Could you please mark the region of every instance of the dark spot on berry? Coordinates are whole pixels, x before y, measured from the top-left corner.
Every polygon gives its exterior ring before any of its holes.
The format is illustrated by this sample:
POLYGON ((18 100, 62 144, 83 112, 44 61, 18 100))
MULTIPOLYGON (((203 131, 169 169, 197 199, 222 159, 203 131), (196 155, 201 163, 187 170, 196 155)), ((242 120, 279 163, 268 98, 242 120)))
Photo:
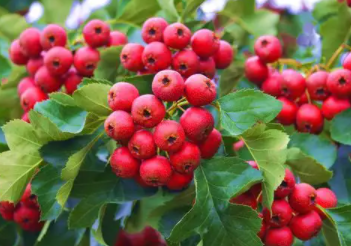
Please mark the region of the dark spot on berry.
POLYGON ((275 215, 276 216, 272 216, 272 221, 276 223, 279 223, 280 221, 280 220, 279 216, 275 215))
POLYGON ((210 80, 208 80, 205 82, 207 87, 210 88, 211 88, 211 84, 210 80))
POLYGON ((171 82, 169 78, 165 76, 162 80, 162 84, 166 86, 170 84, 170 82, 171 82))
POLYGON ((28 106, 28 102, 25 100, 23 100, 23 104, 25 107, 28 106))
POLYGON ((261 45, 264 47, 268 45, 270 43, 268 41, 264 39, 264 40, 261 41, 261 45))
POLYGON ((35 200, 36 199, 36 195, 32 194, 29 198, 31 200, 35 200))
POLYGON ((305 124, 305 129, 309 132, 310 132, 312 127, 311 126, 310 124, 305 124))
POLYGON ((24 218, 23 221, 25 223, 29 223, 30 221, 30 219, 28 218, 24 218))
POLYGON ((102 33, 102 28, 100 27, 95 27, 95 33, 98 34, 102 33))
POLYGON ((316 199, 316 197, 317 196, 313 195, 311 197, 311 203, 314 204, 316 199))
POLYGON ((343 77, 341 77, 338 81, 340 85, 344 85, 346 83, 346 79, 343 77))
POLYGON ((156 34, 156 30, 154 28, 150 28, 148 32, 150 34, 148 35, 154 36, 156 34))
POLYGON ((132 148, 133 152, 138 153, 139 153, 139 148, 137 146, 133 146, 132 148))
POLYGON ((114 125, 109 124, 108 127, 107 127, 109 132, 113 132, 114 127, 112 126, 114 125))
POLYGON ((169 136, 171 137, 168 137, 167 142, 170 144, 174 144, 176 142, 177 138, 173 136, 169 136))
POLYGON ((114 99, 115 95, 114 92, 110 92, 109 97, 110 95, 110 99, 114 99))
POLYGON ((156 61, 153 57, 149 57, 147 61, 148 61, 149 64, 154 64, 156 61))
POLYGON ((183 36, 184 32, 183 29, 179 28, 177 30, 177 35, 179 36, 183 36))
POLYGON ((290 91, 286 88, 282 88, 282 92, 285 94, 288 94, 289 92, 290 91))
POLYGON ((87 70, 93 70, 95 68, 94 64, 87 64, 86 67, 87 70))
POLYGON ((54 43, 55 41, 55 37, 52 35, 51 34, 48 38, 48 39, 50 43, 54 43))
POLYGON ((325 95, 325 91, 324 88, 318 88, 316 91, 316 95, 322 95, 320 96, 325 95))
POLYGON ((145 109, 143 111, 143 116, 146 118, 150 118, 151 116, 151 114, 149 110, 145 109))
POLYGON ((288 185, 286 181, 284 180, 283 180, 280 185, 280 186, 286 188, 284 187, 288 187, 288 185))
POLYGON ((179 67, 179 69, 184 71, 187 70, 187 65, 185 64, 181 64, 179 67))
POLYGON ((192 166, 190 163, 188 163, 184 165, 184 170, 186 173, 190 172, 190 170, 192 166))
POLYGON ((128 57, 128 55, 124 54, 122 56, 122 60, 127 61, 128 57))
POLYGON ((52 62, 53 67, 58 68, 60 66, 60 62, 56 60, 52 62))

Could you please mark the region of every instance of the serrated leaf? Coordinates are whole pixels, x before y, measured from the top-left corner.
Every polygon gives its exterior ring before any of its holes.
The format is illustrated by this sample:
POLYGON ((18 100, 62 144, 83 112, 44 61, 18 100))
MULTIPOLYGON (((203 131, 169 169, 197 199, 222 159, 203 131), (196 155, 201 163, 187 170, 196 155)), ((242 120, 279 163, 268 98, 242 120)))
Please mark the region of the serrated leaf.
POLYGON ((240 79, 244 74, 244 68, 242 64, 234 63, 232 63, 228 68, 223 71, 220 77, 219 86, 219 96, 221 97, 226 95, 233 91, 233 90, 239 81, 240 79))
POLYGON ((128 2, 128 4, 124 7, 123 11, 119 16, 117 19, 118 22, 126 23, 138 26, 140 26, 149 18, 155 15, 160 9, 160 7, 157 0, 149 0, 146 5, 143 0, 133 0, 128 2))
POLYGON ((152 94, 152 83, 154 76, 153 74, 149 75, 145 75, 128 77, 123 78, 122 82, 127 82, 133 84, 138 90, 140 95, 147 94, 152 94))
POLYGON ((29 27, 29 26, 24 17, 18 14, 7 14, 0 17, 0 36, 4 37, 11 41, 15 39, 20 35, 22 31, 29 27))
POLYGON ((186 6, 183 12, 182 11, 181 19, 184 20, 192 14, 205 0, 189 0, 187 1, 186 2, 186 6))
POLYGON ((76 105, 73 98, 69 95, 65 93, 61 92, 54 92, 49 95, 50 99, 51 99, 65 106, 76 106, 76 105))
POLYGON ((348 145, 351 145, 351 130, 349 126, 351 123, 351 109, 349 109, 342 112, 335 116, 331 123, 331 127, 330 130, 332 139, 340 143, 348 145))
POLYGON ((34 175, 36 170, 42 162, 42 159, 37 151, 27 153, 23 152, 7 151, 0 154, 0 170, 2 170, 0 173, 0 201, 6 201, 17 202, 21 197, 25 189, 27 184, 34 175))
POLYGON ((159 5, 161 8, 166 14, 166 15, 171 22, 176 22, 178 20, 179 16, 179 15, 176 9, 174 4, 174 0, 158 0, 159 5))
POLYGON ((259 172, 253 169, 240 159, 232 157, 218 157, 202 163, 195 172, 196 200, 193 207, 176 225, 173 229, 168 241, 179 242, 198 232, 202 236, 203 246, 213 245, 224 246, 231 245, 246 246, 263 245, 256 234, 260 226, 260 220, 257 215, 257 213, 247 206, 230 204, 229 199, 243 191, 258 181, 262 178, 259 172))
POLYGON ((109 107, 108 105, 107 98, 108 93, 111 87, 111 86, 103 84, 89 84, 87 85, 82 87, 76 91, 73 95, 73 97, 77 105, 82 108, 89 112, 91 112, 97 115, 105 116, 109 115, 112 111, 109 107))
POLYGON ((93 133, 104 123, 105 119, 104 117, 99 117, 101 116, 96 115, 93 113, 88 113, 86 119, 84 127, 81 133, 82 134, 91 134, 93 133))
POLYGON ((95 71, 94 72, 94 77, 114 81, 117 75, 117 67, 119 66, 120 62, 120 54, 123 47, 123 46, 114 46, 106 48, 105 48, 100 51, 100 60, 98 65, 95 71))
POLYGON ((321 184, 329 181, 333 177, 333 172, 330 171, 324 166, 317 161, 311 157, 303 153, 300 149, 296 148, 289 148, 287 156, 287 160, 286 162, 300 178, 302 182, 305 182, 314 185, 321 184))
POLYGON ((259 168, 263 175, 262 191, 263 199, 263 205, 269 209, 274 199, 274 191, 281 183, 285 175, 285 171, 284 164, 286 160, 286 150, 289 140, 289 136, 285 133, 281 131, 272 129, 273 130, 266 130, 264 124, 258 124, 253 128, 244 133, 241 137, 252 156, 257 163, 259 168))
POLYGON ((326 20, 327 18, 337 14, 339 7, 341 4, 340 2, 331 0, 324 0, 316 3, 312 13, 314 18, 318 21, 321 22, 326 20))
POLYGON ((304 133, 295 133, 290 136, 291 139, 288 146, 289 148, 294 147, 299 148, 303 153, 312 157, 318 162, 328 168, 332 167, 336 159, 337 155, 337 148, 330 140, 325 137, 321 135, 315 135, 304 133))
POLYGON ((248 129, 258 122, 262 122, 267 123, 274 119, 281 109, 281 103, 271 96, 267 95, 262 92, 254 90, 241 90, 227 95, 217 100, 219 104, 220 108, 220 116, 223 128, 228 131, 232 135, 237 135, 241 134, 248 129))
POLYGON ((83 78, 82 82, 79 84, 79 88, 80 88, 86 85, 93 84, 103 84, 112 86, 113 84, 112 82, 105 79, 93 78, 83 78))

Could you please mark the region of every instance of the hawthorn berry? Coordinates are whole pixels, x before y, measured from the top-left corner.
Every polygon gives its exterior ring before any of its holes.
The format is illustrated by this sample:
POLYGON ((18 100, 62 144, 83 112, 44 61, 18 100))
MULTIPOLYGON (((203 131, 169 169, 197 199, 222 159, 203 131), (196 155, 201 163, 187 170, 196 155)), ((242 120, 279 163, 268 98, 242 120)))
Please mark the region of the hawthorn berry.
POLYGON ((0 213, 3 219, 7 221, 12 221, 14 219, 15 205, 13 203, 5 201, 1 201, 3 202, 0 202, 0 213))
POLYGON ((83 76, 92 76, 95 70, 100 59, 100 55, 98 51, 89 47, 82 47, 76 51, 73 61, 74 66, 78 73, 83 76))
POLYGON ((203 108, 199 107, 189 107, 183 114, 180 118, 180 123, 183 128, 186 135, 190 140, 198 143, 204 141, 209 135, 212 131, 214 127, 214 119, 210 112, 203 108))
POLYGON ((140 161, 133 157, 133 156, 127 147, 121 147, 117 149, 116 149, 111 156, 110 160, 110 164, 113 171, 118 177, 125 178, 132 178, 134 177, 138 174, 140 165, 140 161))
POLYGON ((164 101, 170 102, 175 101, 179 99, 183 96, 184 92, 184 81, 182 77, 178 72, 171 70, 164 70, 159 72, 154 76, 154 78, 152 84, 152 90, 154 95, 160 99, 164 101))
POLYGON ((23 53, 27 56, 32 58, 33 57, 34 58, 39 56, 42 50, 42 47, 40 41, 40 32, 37 28, 30 27, 23 31, 20 35, 19 40, 19 44, 23 53))
POLYGON ((282 199, 283 200, 275 200, 272 205, 271 210, 271 211, 265 207, 262 212, 264 217, 264 219, 267 225, 271 227, 282 227, 288 225, 288 224, 293 216, 293 211, 287 201, 282 199))
POLYGON ((327 87, 330 92, 335 96, 341 98, 345 98, 350 96, 351 94, 351 71, 344 69, 339 69, 331 72, 328 77, 327 83, 327 87))
POLYGON ((218 36, 212 31, 207 29, 200 29, 194 33, 191 39, 191 43, 192 49, 199 57, 203 58, 207 58, 212 56, 218 51, 220 44, 218 36))
POLYGON ((289 201, 291 208, 295 211, 299 213, 307 213, 313 210, 315 205, 315 202, 317 194, 315 188, 310 185, 306 183, 299 183, 301 184, 296 184, 294 189, 290 195, 289 196, 289 201))
MULTIPOLYGON (((338 201, 337 197, 333 191, 327 188, 320 188, 316 190, 317 195, 316 200, 316 204, 326 209, 333 208, 337 206, 338 201)), ((315 211, 320 215, 321 219, 325 219, 326 217, 324 213, 318 208, 316 206, 315 211)))
POLYGON ((198 145, 199 148, 201 153, 201 157, 204 159, 209 159, 213 157, 217 152, 221 144, 222 140, 222 136, 220 132, 216 129, 214 128, 207 138, 207 139, 198 145))
POLYGON ((187 174, 191 173, 200 165, 201 155, 200 151, 197 145, 185 141, 184 143, 178 151, 170 153, 170 156, 169 156, 171 164, 175 171, 179 172, 180 173, 187 174))
POLYGON ((30 77, 24 77, 19 83, 17 86, 18 95, 21 96, 26 90, 30 88, 35 87, 35 84, 34 79, 33 79, 30 77))
POLYGON ((144 182, 149 185, 152 186, 159 186, 166 185, 167 183, 170 179, 172 175, 172 169, 170 163, 167 158, 166 158, 162 156, 156 156, 154 157, 143 161, 140 167, 140 175, 144 182))
POLYGON ((164 43, 169 47, 174 49, 178 49, 181 50, 187 47, 190 42, 191 37, 191 33, 190 29, 183 24, 181 23, 174 23, 172 24, 167 26, 164 31, 163 34, 164 43))
POLYGON ((302 94, 296 101, 297 105, 300 106, 305 105, 303 104, 308 104, 309 102, 308 97, 306 92, 302 94))
POLYGON ((215 54, 213 56, 214 61, 217 69, 224 69, 228 67, 231 63, 233 61, 234 55, 234 51, 230 44, 227 42, 223 40, 220 40, 219 48, 215 54))
POLYGON ((280 42, 279 39, 274 36, 269 35, 265 35, 260 37, 255 41, 254 48, 256 54, 263 62, 268 63, 272 63, 278 60, 282 55, 282 47, 280 42))
POLYGON ((282 75, 278 72, 273 72, 273 73, 269 75, 267 79, 262 83, 261 90, 267 94, 277 97, 280 96, 281 92, 281 86, 283 79, 282 75))
POLYGON ((210 79, 205 76, 201 74, 197 74, 190 76, 185 82, 185 89, 184 87, 185 96, 189 103, 194 106, 204 106, 211 103, 215 100, 216 96, 216 86, 210 79))
POLYGON ((50 93, 59 90, 61 86, 63 81, 62 82, 61 78, 53 76, 49 71, 46 66, 42 66, 37 72, 34 77, 35 83, 43 92, 48 93, 50 93))
POLYGON ((36 58, 33 58, 29 59, 26 65, 27 72, 33 77, 34 77, 36 73, 39 69, 39 68, 43 66, 44 62, 43 58, 40 56, 36 58))
POLYGON ((71 95, 72 94, 77 90, 78 86, 81 82, 83 78, 82 76, 78 74, 76 70, 73 68, 71 68, 63 78, 63 82, 66 89, 66 93, 71 95))
POLYGON ((21 120, 26 121, 24 122, 30 123, 30 121, 29 117, 28 112, 24 112, 21 118, 21 120))
POLYGON ((184 131, 182 127, 178 122, 171 120, 166 120, 164 121, 163 121, 157 125, 154 131, 154 139, 157 146, 162 150, 170 152, 175 152, 179 150, 181 148, 185 141, 185 135, 184 131))
POLYGON ((146 68, 147 69, 152 72, 157 72, 166 69, 171 65, 172 61, 172 54, 168 47, 163 43, 159 42, 152 42, 145 47, 143 52, 142 55, 142 59, 143 63, 146 68))
POLYGON ((327 87, 327 82, 329 74, 327 72, 323 71, 318 71, 309 76, 306 81, 306 86, 309 94, 312 100, 320 100, 322 101, 326 99, 329 95, 329 93, 327 87))
POLYGON ((11 45, 9 49, 9 55, 12 62, 17 65, 24 65, 28 62, 29 58, 27 55, 22 52, 21 47, 19 43, 19 40, 14 40, 11 44, 11 45))
POLYGON ((83 33, 84 39, 89 46, 93 48, 95 48, 103 46, 108 44, 110 39, 110 28, 108 24, 103 21, 97 19, 93 19, 86 24, 83 29, 83 33))
POLYGON ((38 209, 39 209, 39 206, 36 195, 32 194, 31 186, 30 182, 29 184, 27 184, 26 188, 21 198, 21 203, 26 206, 31 208, 38 209))
POLYGON ((323 102, 322 107, 322 112, 324 117, 329 120, 333 119, 336 115, 345 110, 351 107, 351 105, 348 99, 340 99, 334 96, 330 96, 323 102))
POLYGON ((140 130, 136 132, 135 132, 132 137, 129 141, 128 146, 128 148, 133 157, 139 159, 148 159, 156 155, 156 145, 154 139, 153 134, 146 130, 140 130))
POLYGON ((53 47, 58 46, 65 47, 67 42, 67 35, 65 29, 60 26, 56 24, 50 24, 45 27, 41 33, 40 38, 40 42, 44 50, 48 50, 52 48, 53 47))
POLYGON ((275 198, 282 199, 286 197, 291 194, 295 187, 295 182, 296 184, 295 178, 293 174, 289 169, 285 169, 285 175, 283 180, 274 193, 275 197, 275 198))
POLYGON ((260 60, 257 56, 255 56, 248 58, 245 62, 245 75, 248 80, 258 85, 262 84, 264 80, 265 81, 268 78, 269 72, 267 65, 260 60))
POLYGON ((290 246, 293 244, 294 240, 294 238, 291 230, 289 227, 285 226, 286 227, 276 228, 269 228, 266 233, 264 240, 266 246, 290 246))
POLYGON ((141 45, 136 43, 127 43, 123 48, 120 55, 120 59, 123 66, 128 70, 135 72, 144 69, 144 65, 142 60, 142 56, 144 49, 145 48, 141 45))
POLYGON ((155 41, 162 42, 163 40, 164 31, 168 25, 168 23, 165 19, 158 17, 152 17, 154 18, 150 18, 143 23, 141 34, 143 39, 147 44, 155 41))
POLYGON ((279 122, 284 125, 290 125, 295 123, 297 113, 298 109, 297 105, 292 101, 284 97, 279 97, 278 99, 282 104, 282 108, 280 112, 276 117, 279 122))
MULTIPOLYGON (((343 61, 343 64, 342 65, 344 69, 351 70, 351 57, 350 52, 345 58, 343 61)), ((349 0, 350 1, 351 3, 351 0, 349 0)))
POLYGON ((70 68, 73 63, 73 56, 71 52, 67 49, 63 47, 54 47, 47 52, 44 59, 44 63, 46 67, 52 75, 57 76, 61 76, 67 72, 70 68))
POLYGON ((107 135, 117 141, 125 141, 130 139, 134 133, 135 128, 133 120, 129 113, 126 112, 121 110, 120 110, 112 112, 105 121, 104 126, 107 135))
POLYGON ((257 209, 258 204, 256 199, 250 192, 246 192, 230 199, 230 203, 242 205, 248 206, 255 210, 257 209))
POLYGON ((301 132, 307 132, 316 134, 322 131, 324 122, 323 123, 323 118, 321 110, 316 106, 312 104, 304 104, 298 109, 296 117, 296 123, 297 129, 301 132))
POLYGON ((155 126, 161 122, 165 116, 166 112, 165 106, 163 104, 160 100, 153 95, 149 94, 147 94, 139 97, 135 99, 132 105, 131 112, 133 119, 135 123, 147 128, 151 128, 155 126))
POLYGON ((245 145, 244 141, 243 140, 239 140, 239 141, 234 143, 233 146, 233 150, 236 152, 243 148, 245 145))
POLYGON ((253 168, 257 170, 259 170, 259 168, 257 162, 252 160, 247 161, 245 162, 247 163, 253 168))
MULTIPOLYGON (((268 228, 268 227, 264 221, 263 219, 262 222, 260 230, 257 235, 263 242, 265 235, 268 228)), ((260 218, 263 218, 263 216, 261 212, 259 215, 260 218)))
POLYGON ((322 227, 322 221, 320 217, 317 212, 313 211, 311 211, 305 214, 299 214, 293 217, 291 221, 289 226, 292 232, 295 237, 301 240, 306 241, 314 237, 318 234, 322 227))
POLYGON ((137 88, 133 85, 129 83, 125 82, 118 82, 112 86, 108 94, 108 103, 110 107, 113 111, 119 110, 123 110, 129 112, 131 111, 132 104, 134 100, 138 97, 139 97, 139 92, 137 88))
POLYGON ((14 220, 16 223, 20 225, 23 230, 34 232, 39 231, 41 230, 44 224, 44 222, 39 222, 40 218, 40 211, 37 209, 32 208, 25 206, 21 206, 15 210, 14 216, 14 220))
POLYGON ((172 61, 172 67, 175 71, 179 72, 182 76, 186 78, 198 72, 200 64, 198 56, 196 55, 194 51, 186 49, 187 50, 182 50, 176 53, 173 58, 172 61))
POLYGON ((209 79, 213 79, 215 75, 216 71, 216 65, 213 58, 211 57, 210 57, 206 59, 199 59, 198 73, 199 73, 209 78, 209 79))
POLYGON ((185 188, 190 184, 193 179, 193 173, 187 174, 182 174, 174 171, 171 177, 168 182, 167 181, 166 187, 171 190, 181 190, 185 188))
POLYGON ((124 33, 117 31, 111 31, 110 34, 109 40, 107 46, 117 46, 124 45, 128 43, 128 39, 126 35, 124 33))
POLYGON ((281 86, 281 94, 285 97, 292 100, 296 99, 302 95, 305 91, 306 87, 306 82, 304 78, 301 74, 296 71, 292 69, 287 69, 282 72, 282 76, 283 78, 281 86))
POLYGON ((30 88, 29 88, 22 94, 20 99, 21 101, 21 105, 24 111, 28 111, 34 108, 34 105, 38 102, 39 102, 43 101, 47 99, 47 95, 41 90, 37 87, 32 87, 30 88))

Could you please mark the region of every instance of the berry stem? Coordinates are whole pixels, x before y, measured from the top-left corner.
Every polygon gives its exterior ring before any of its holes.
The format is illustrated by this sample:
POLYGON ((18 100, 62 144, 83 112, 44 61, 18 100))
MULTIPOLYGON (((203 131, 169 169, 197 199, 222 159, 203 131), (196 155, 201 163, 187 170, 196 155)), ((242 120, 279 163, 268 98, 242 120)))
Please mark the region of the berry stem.
POLYGON ((345 44, 341 44, 338 48, 333 54, 331 58, 329 60, 326 65, 326 69, 329 70, 331 66, 335 63, 336 60, 344 49, 345 48, 345 44))
POLYGON ((180 100, 173 104, 167 111, 168 114, 172 115, 174 110, 177 108, 181 107, 182 106, 188 105, 189 104, 188 101, 184 101, 184 99, 180 99, 180 100))
POLYGON ((300 68, 302 67, 302 63, 298 62, 297 60, 284 58, 283 59, 279 59, 278 62, 278 64, 283 64, 289 66, 291 66, 295 68, 300 68))

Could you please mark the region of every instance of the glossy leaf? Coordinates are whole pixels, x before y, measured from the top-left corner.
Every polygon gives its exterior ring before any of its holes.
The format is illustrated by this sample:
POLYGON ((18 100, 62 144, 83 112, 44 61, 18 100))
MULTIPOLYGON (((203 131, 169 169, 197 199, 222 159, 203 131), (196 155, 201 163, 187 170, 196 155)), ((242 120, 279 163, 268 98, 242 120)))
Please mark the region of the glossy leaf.
POLYGON ((73 98, 69 95, 65 93, 61 92, 54 92, 49 95, 50 99, 51 99, 65 106, 76 106, 76 105, 73 98))
POLYGON ((205 3, 205 0, 190 0, 186 1, 186 6, 181 16, 182 20, 183 20, 190 16, 204 1, 205 3))
POLYGON ((142 25, 144 21, 153 16, 160 10, 160 7, 158 3, 158 0, 149 0, 146 5, 143 0, 131 0, 125 7, 120 15, 117 20, 120 22, 125 23, 129 23, 133 25, 140 26, 142 25))
POLYGON ((340 143, 348 145, 351 145, 351 130, 349 126, 351 123, 351 109, 348 109, 335 116, 335 117, 332 121, 330 130, 332 139, 340 143))
POLYGON ((10 222, 4 221, 1 216, 0 219, 0 245, 8 246, 7 245, 11 246, 12 245, 16 245, 16 241, 18 240, 18 235, 17 233, 15 224, 10 222))
POLYGON ((63 26, 70 12, 72 5, 72 0, 43 0, 40 2, 42 2, 44 9, 44 14, 43 19, 44 19, 46 23, 55 23, 59 24, 63 26))
POLYGON ((261 9, 257 10, 254 14, 246 16, 243 17, 243 22, 245 23, 246 29, 248 29, 255 37, 259 37, 261 35, 277 35, 278 29, 278 24, 280 19, 280 15, 269 10, 261 9), (257 23, 261 23, 258 26, 257 23))
POLYGON ((123 78, 123 81, 126 82, 133 84, 138 90, 140 95, 147 94, 152 94, 152 83, 154 76, 153 74, 149 75, 145 75, 128 77, 123 78))
POLYGON ((179 15, 176 8, 175 7, 174 0, 158 0, 159 5, 163 11, 164 11, 171 22, 176 22, 178 20, 179 16, 179 15))
POLYGON ((100 52, 100 60, 98 66, 94 72, 94 77, 104 79, 111 81, 114 81, 117 75, 117 67, 119 66, 120 62, 120 54, 123 47, 124 46, 111 46, 113 47, 103 48, 100 52))

